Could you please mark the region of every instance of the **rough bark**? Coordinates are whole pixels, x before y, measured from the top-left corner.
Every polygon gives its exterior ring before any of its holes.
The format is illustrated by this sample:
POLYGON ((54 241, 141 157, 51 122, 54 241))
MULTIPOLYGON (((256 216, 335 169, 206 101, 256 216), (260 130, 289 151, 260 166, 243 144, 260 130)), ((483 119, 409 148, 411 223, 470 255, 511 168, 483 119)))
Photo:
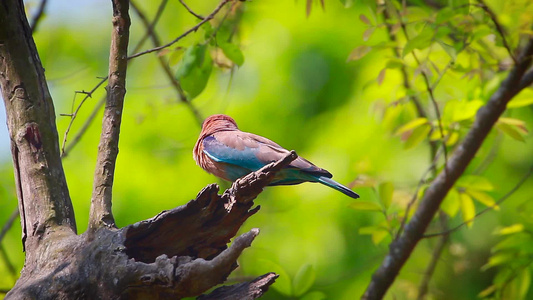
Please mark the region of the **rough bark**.
MULTIPOLYGON (((162 213, 151 219, 127 226, 119 230, 105 227, 80 235, 73 234, 51 240, 40 259, 49 262, 38 268, 33 268, 31 277, 19 280, 15 286, 7 295, 7 299, 93 299, 97 298, 116 299, 178 298, 195 296, 224 281, 237 266, 236 260, 243 250, 249 246, 260 230, 254 229, 236 238, 228 249, 226 245, 247 218, 258 211, 259 207, 251 209, 253 201, 266 185, 270 183, 276 172, 296 158, 296 154, 292 151, 288 156, 238 180, 221 195, 217 195, 218 186, 211 185, 202 190, 195 199, 183 206, 162 213)), ((249 283, 223 290, 225 295, 231 298, 231 292, 237 293, 231 299, 240 299, 248 286, 249 299, 260 296, 275 279, 276 275, 271 275, 266 279, 261 277, 249 283)))
POLYGON ((101 135, 95 171, 89 221, 89 229, 94 232, 100 226, 115 227, 114 219, 111 211, 112 201, 112 188, 113 184, 115 167, 119 149, 118 146, 126 86, 127 56, 129 37, 130 18, 128 13, 129 5, 129 0, 113 0, 113 17, 112 21, 113 25, 109 61, 109 69, 106 104, 105 108, 101 135))
MULTIPOLYGON (((53 103, 48 90, 44 74, 25 14, 22 0, 5 0, 0 3, 0 80, 6 111, 13 153, 13 158, 26 259, 21 276, 11 291, 6 295, 6 299, 142 299, 179 298, 199 295, 215 285, 222 283, 237 265, 236 260, 243 250, 248 247, 259 232, 257 228, 236 238, 228 249, 227 244, 247 218, 258 211, 259 207, 253 208, 253 200, 273 178, 275 173, 295 159, 296 155, 293 151, 285 158, 239 180, 221 195, 217 195, 218 187, 213 185, 208 186, 186 205, 161 213, 154 218, 119 229, 109 226, 112 219, 110 208, 104 201, 92 229, 81 235, 77 235, 73 211, 61 162, 53 103), (99 213, 107 210, 111 219, 99 213)), ((213 291, 227 298, 255 299, 261 295, 276 278, 276 274, 267 274, 251 282, 213 291)), ((115 93, 122 98, 124 94, 124 82, 117 78, 118 82, 110 85, 110 94, 115 93)), ((125 57, 113 58, 113 64, 118 64, 114 72, 125 70, 121 64, 125 57)), ((127 1, 115 1, 117 5, 127 5, 127 1)), ((125 9, 114 5, 116 13, 125 9)), ((114 18, 114 22, 126 22, 114 18)), ((102 183, 111 185, 113 181, 102 183)))
POLYGON ((373 275, 371 281, 361 299, 381 299, 393 282, 415 247, 422 237, 425 231, 438 210, 442 201, 457 180, 463 173, 496 122, 505 110, 508 102, 520 91, 524 81, 528 81, 526 70, 530 67, 533 55, 533 39, 527 43, 518 59, 518 63, 510 72, 499 88, 491 97, 486 105, 479 109, 476 116, 475 122, 463 141, 449 160, 444 172, 440 173, 426 191, 416 211, 400 237, 391 243, 389 252, 378 269, 373 275))
MULTIPOLYGON (((59 156, 59 148, 53 103, 44 78, 44 71, 33 41, 31 31, 26 18, 22 1, 14 0, 7 0, 0 3, 0 80, 6 111, 8 128, 10 136, 21 223, 23 230, 23 244, 26 250, 26 263, 30 266, 41 264, 40 253, 46 246, 47 237, 74 234, 76 230, 74 215, 62 165, 59 156)), ((29 268, 24 267, 22 274, 30 272, 29 268)))

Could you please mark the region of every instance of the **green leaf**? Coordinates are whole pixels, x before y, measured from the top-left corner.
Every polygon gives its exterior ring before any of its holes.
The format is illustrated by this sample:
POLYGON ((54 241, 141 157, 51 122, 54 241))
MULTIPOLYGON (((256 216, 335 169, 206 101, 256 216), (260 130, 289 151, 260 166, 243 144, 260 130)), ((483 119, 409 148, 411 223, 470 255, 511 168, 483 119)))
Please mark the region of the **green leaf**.
POLYGON ((454 47, 447 44, 442 41, 438 40, 437 42, 450 57, 453 61, 455 61, 457 56, 457 52, 455 48, 454 47))
POLYGON ((294 296, 298 297, 305 293, 312 285, 315 280, 315 272, 313 266, 310 264, 303 264, 298 271, 294 279, 293 286, 294 296))
POLYGON ((491 285, 485 289, 478 294, 478 297, 483 298, 484 298, 490 295, 496 291, 497 290, 497 286, 495 285, 491 285))
POLYGON ((473 100, 469 101, 465 100, 460 101, 458 100, 451 100, 453 101, 448 101, 444 109, 443 118, 451 122, 458 122, 470 119, 474 117, 479 109, 483 104, 483 101, 479 100, 473 100))
POLYGON ((177 48, 179 49, 175 49, 169 57, 169 61, 168 62, 170 66, 174 66, 178 64, 183 56, 184 55, 184 51, 183 48, 177 48))
POLYGON ((500 235, 507 235, 516 233, 521 232, 524 230, 524 225, 520 223, 519 223, 499 229, 496 232, 495 230, 495 234, 500 235))
POLYGON ((382 182, 378 187, 379 194, 380 200, 386 210, 390 205, 392 201, 393 196, 394 186, 391 182, 382 182))
POLYGON ((435 22, 436 24, 440 24, 448 21, 454 17, 455 15, 455 13, 452 8, 448 7, 446 7, 438 11, 435 22))
POLYGON ((492 191, 494 188, 492 184, 491 184, 489 180, 483 177, 474 175, 465 175, 458 179, 456 185, 460 187, 462 187, 466 189, 471 189, 481 191, 492 191))
POLYGON ((526 296, 529 290, 531 282, 531 276, 530 269, 526 267, 522 271, 517 279, 519 283, 519 295, 521 299, 525 299, 526 296))
POLYGON ((459 194, 456 189, 451 189, 448 193, 441 205, 441 209, 452 218, 456 215, 459 210, 460 207, 460 203, 459 194))
POLYGON ((228 43, 221 43, 223 44, 219 44, 219 46, 222 50, 225 56, 236 64, 236 65, 241 66, 244 62, 244 56, 242 52, 239 47, 234 44, 228 43))
POLYGON ((431 126, 429 125, 423 125, 413 130, 412 134, 410 135, 405 144, 405 148, 408 149, 412 148, 416 146, 426 138, 427 138, 429 133, 431 130, 431 126))
POLYGON ((404 64, 403 60, 399 59, 397 59, 393 58, 388 61, 386 65, 386 68, 391 69, 399 69, 403 67, 404 65, 404 64))
POLYGON ((532 103, 533 105, 533 98, 523 98, 521 99, 514 99, 507 104, 507 108, 517 108, 531 105, 532 103))
POLYGON ((453 8, 456 13, 467 14, 469 13, 470 5, 470 1, 468 0, 448 0, 449 5, 453 8))
POLYGON ((419 35, 418 35, 414 38, 408 41, 404 47, 402 54, 402 57, 404 57, 415 49, 423 49, 429 47, 432 41, 434 35, 434 31, 430 26, 426 26, 419 35))
POLYGON ((327 296, 325 293, 318 291, 314 291, 309 293, 308 293, 301 297, 300 300, 323 300, 327 298, 327 296))
POLYGON ((428 124, 429 123, 427 119, 425 118, 417 118, 415 119, 414 119, 400 127, 395 133, 395 135, 400 135, 408 131, 416 128, 424 124, 428 124))
POLYGON ((515 127, 520 131, 525 134, 529 133, 528 132, 528 130, 526 126, 526 122, 522 120, 518 119, 510 118, 506 118, 502 117, 498 119, 498 123, 502 123, 510 125, 515 127))
POLYGON ((186 93, 189 100, 191 100, 198 96, 205 88, 209 79, 213 67, 212 60, 210 54, 204 52, 204 57, 201 59, 202 63, 196 65, 197 67, 192 68, 187 75, 180 77, 180 82, 183 89, 186 93))
POLYGON ((176 74, 176 78, 179 80, 184 77, 188 76, 192 71, 194 69, 202 66, 204 59, 207 47, 206 45, 195 45, 188 48, 184 54, 182 59, 177 69, 176 74))
POLYGON ((350 209, 351 208, 357 210, 375 211, 379 211, 379 212, 383 211, 382 207, 378 204, 374 202, 362 201, 354 201, 349 204, 350 209))
POLYGON ((353 4, 353 0, 340 0, 340 1, 346 9, 347 8, 348 8, 352 6, 353 4))
POLYGON ((515 258, 515 254, 513 253, 509 253, 505 252, 507 253, 501 253, 491 256, 486 264, 481 267, 481 270, 484 271, 492 267, 500 265, 508 262, 514 259, 515 258))
POLYGON ((466 223, 469 228, 472 227, 474 221, 475 213, 475 207, 474 203, 472 199, 468 194, 464 193, 459 193, 460 200, 461 202, 461 206, 462 216, 463 222, 467 222, 466 223))
POLYGON ((360 46, 359 46, 352 51, 349 56, 347 60, 348 61, 358 60, 365 56, 365 55, 369 53, 372 48, 372 47, 364 45, 360 46))
POLYGON ((258 259, 256 264, 260 267, 259 269, 263 272, 274 272, 280 276, 276 280, 276 284, 272 285, 273 289, 286 296, 292 296, 292 286, 290 277, 283 267, 269 260, 263 259, 258 259))
POLYGON ((466 189, 465 193, 467 193, 475 199, 488 207, 492 207, 495 210, 500 210, 499 206, 498 206, 493 198, 489 195, 483 192, 476 190, 470 189, 466 189))
POLYGON ((499 122, 499 123, 496 124, 497 128, 510 137, 518 141, 525 142, 525 140, 523 136, 521 135, 519 131, 512 126, 508 124, 499 122))
POLYGON ((372 242, 376 245, 377 245, 386 238, 389 233, 387 231, 383 230, 379 231, 377 231, 372 234, 372 242))
POLYGON ((384 239, 389 233, 387 230, 380 226, 370 226, 366 227, 363 227, 359 228, 359 234, 364 235, 371 235, 371 238, 374 244, 376 245, 383 241, 384 239))

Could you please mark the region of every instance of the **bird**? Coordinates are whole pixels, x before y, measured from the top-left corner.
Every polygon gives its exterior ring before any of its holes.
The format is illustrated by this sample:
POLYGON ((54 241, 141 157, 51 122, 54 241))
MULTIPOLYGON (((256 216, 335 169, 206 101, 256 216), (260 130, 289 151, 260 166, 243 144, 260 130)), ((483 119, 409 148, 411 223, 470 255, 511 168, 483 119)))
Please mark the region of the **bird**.
MULTIPOLYGON (((206 118, 202 124, 202 129, 193 150, 193 157, 196 163, 207 172, 225 180, 233 182, 239 178, 259 169, 268 164, 279 160, 290 152, 276 143, 264 137, 239 130, 235 120, 229 116, 222 114, 215 114, 206 118)), ((316 166, 308 160, 298 156, 295 160, 276 174, 270 186, 299 184, 305 182, 317 182, 339 191, 352 198, 357 199, 359 195, 347 187, 333 180, 331 172, 316 166)))

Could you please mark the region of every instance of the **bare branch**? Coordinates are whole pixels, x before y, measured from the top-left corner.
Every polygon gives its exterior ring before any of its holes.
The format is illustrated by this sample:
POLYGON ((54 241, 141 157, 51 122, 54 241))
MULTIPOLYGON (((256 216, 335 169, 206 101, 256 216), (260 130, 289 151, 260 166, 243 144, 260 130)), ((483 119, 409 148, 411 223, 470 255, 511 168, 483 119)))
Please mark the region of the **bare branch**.
POLYGON ((531 69, 525 74, 520 82, 519 89, 521 90, 529 86, 533 83, 533 69, 531 69))
POLYGON ((474 124, 449 161, 448 174, 441 172, 426 191, 414 215, 406 227, 401 237, 391 243, 389 252, 382 264, 374 274, 371 281, 362 299, 381 299, 384 295, 409 257, 417 243, 423 236, 424 232, 438 210, 442 201, 448 192, 467 167, 488 134, 498 119, 505 110, 507 104, 519 91, 518 84, 522 79, 524 74, 531 64, 533 52, 533 39, 531 39, 524 48, 518 60, 519 62, 510 72, 499 88, 491 97, 487 104, 479 109, 474 124))
MULTIPOLYGON (((237 258, 260 232, 256 228, 234 239, 229 249, 227 243, 236 233, 245 220, 259 210, 252 201, 272 181, 277 172, 298 157, 293 150, 286 157, 240 179, 221 195, 217 195, 218 186, 210 185, 200 192, 196 198, 185 205, 163 212, 151 219, 127 226, 119 230, 104 227, 82 235, 72 235, 50 243, 40 257, 43 262, 58 262, 56 258, 58 251, 63 255, 59 265, 47 265, 43 268, 34 268, 31 273, 26 274, 29 279, 19 280, 7 296, 19 299, 45 299, 57 297, 59 288, 63 297, 69 299, 81 295, 87 298, 124 299, 170 299, 197 296, 213 286, 224 282, 232 270, 237 267, 237 258)), ((270 274, 265 277, 261 277, 248 286, 249 295, 260 295, 275 278, 276 274, 270 274)), ((231 289, 236 296, 230 299, 240 299, 247 288, 234 286, 222 289, 226 293, 231 289)))
POLYGON ((35 32, 40 21, 44 15, 44 11, 47 3, 47 0, 41 0, 41 1, 38 8, 37 13, 33 16, 32 21, 30 26, 31 28, 31 32, 33 33, 35 32))
POLYGON ((501 36, 503 44, 513 61, 515 65, 518 63, 510 46, 507 41, 505 31, 499 22, 495 13, 488 7, 484 1, 485 0, 476 0, 480 3, 479 7, 480 7, 487 13, 494 24, 498 33, 501 36))
POLYGON ((254 299, 261 297, 280 275, 273 273, 268 273, 257 278, 250 282, 241 283, 230 286, 224 286, 216 289, 208 295, 203 295, 197 298, 199 300, 224 300, 239 299, 243 300, 254 299))
POLYGON ((4 261, 6 268, 13 278, 17 278, 17 271, 15 267, 9 258, 5 249, 3 245, 1 243, 0 245, 0 255, 4 261))
POLYGON ((222 196, 217 195, 218 186, 212 184, 203 189, 194 200, 185 205, 168 211, 164 211, 151 219, 139 222, 125 228, 126 234, 125 244, 127 254, 139 261, 150 262, 163 253, 169 256, 189 256, 207 258, 213 257, 225 248, 226 243, 237 231, 245 220, 257 212, 259 207, 252 209, 253 201, 266 185, 270 183, 275 173, 295 159, 296 155, 293 150, 288 156, 278 162, 268 165, 257 171, 237 180, 230 189, 226 190, 222 196))
MULTIPOLYGON (((433 250, 433 255, 432 253, 431 259, 425 271, 418 290, 418 294, 417 299, 421 300, 425 299, 425 295, 427 294, 429 284, 441 255, 449 239, 449 234, 443 234, 439 240, 437 244, 433 250)), ((441 209, 439 212, 440 225, 442 230, 446 230, 448 225, 447 222, 447 217, 441 209)))
MULTIPOLYGON (((105 95, 95 106, 92 111, 90 115, 84 123, 81 128, 71 142, 66 146, 65 146, 68 133, 70 129, 73 120, 70 122, 66 132, 65 131, 64 139, 62 147, 62 152, 61 156, 65 158, 72 149, 81 139, 96 117, 99 111, 106 101, 105 95)), ((155 26, 159 20, 162 13, 168 1, 169 0, 162 0, 159 6, 156 14, 153 21, 149 24, 149 30, 151 31, 155 26)), ((133 53, 137 52, 142 46, 148 37, 150 33, 147 31, 141 40, 138 42, 133 51, 133 53)), ((107 81, 107 77, 103 77, 101 82, 94 88, 89 93, 92 95, 95 91, 106 79, 107 81)), ((77 112, 81 107, 82 103, 81 102, 76 111, 77 112)), ((69 116, 75 117, 74 113, 69 116)), ((129 65, 132 61, 128 61, 129 65)))
POLYGON ((501 198, 497 201, 496 201, 494 205, 487 207, 479 212, 472 218, 448 230, 443 231, 438 233, 425 234, 422 238, 430 238, 438 236, 447 235, 454 232, 458 230, 478 217, 493 209, 501 204, 513 194, 526 182, 529 177, 533 172, 533 165, 528 172, 524 176, 512 189, 501 198))
POLYGON ((2 229, 0 232, 0 242, 2 241, 6 234, 12 226, 14 222, 17 218, 19 215, 19 211, 17 207, 11 214, 7 221, 2 228, 2 229))
POLYGON ((22 1, 6 0, 0 6, 0 39, 3 43, 0 47, 0 84, 6 109, 7 123, 10 135, 18 202, 22 222, 23 242, 26 252, 26 261, 31 261, 38 258, 37 249, 47 237, 55 232, 62 232, 66 235, 76 232, 76 223, 60 157, 53 102, 47 86, 43 68, 26 18, 22 1))
POLYGON ((215 8, 213 12, 197 24, 182 34, 172 41, 164 45, 152 48, 145 51, 134 54, 128 57, 128 59, 130 59, 144 55, 150 53, 155 52, 168 47, 174 44, 189 34, 196 31, 205 23, 214 18, 214 17, 222 8, 225 5, 229 2, 236 1, 234 0, 222 0, 219 5, 215 8))
MULTIPOLYGON (((167 77, 176 91, 179 99, 183 103, 187 106, 195 118, 197 123, 201 127, 203 119, 200 113, 192 103, 188 101, 186 96, 179 82, 172 73, 172 71, 169 66, 167 62, 163 56, 157 56, 161 67, 165 73, 167 77)), ((146 27, 148 36, 151 37, 153 43, 156 47, 160 45, 160 40, 156 33, 150 25, 145 15, 135 3, 134 1, 130 1, 131 6, 138 15, 145 27, 146 27)))
POLYGON ((118 147, 120 130, 124 101, 126 80, 127 60, 127 52, 129 40, 129 34, 130 18, 128 13, 129 5, 129 0, 112 0, 113 6, 113 27, 109 63, 109 80, 107 88, 107 97, 103 121, 102 132, 98 149, 98 154, 95 172, 93 189, 89 221, 89 228, 93 231, 102 226, 115 227, 114 220, 111 209, 112 201, 112 188, 114 177, 115 166, 118 153, 118 147))
POLYGON ((66 156, 65 149, 68 135, 75 119, 76 118, 78 113, 82 106, 88 98, 92 97, 92 94, 102 85, 107 81, 108 77, 106 76, 105 78, 101 79, 101 80, 90 92, 86 92, 84 97, 81 101, 77 107, 74 112, 72 112, 70 116, 71 118, 66 130, 64 136, 61 149, 61 157, 65 157, 66 156))
POLYGON ((197 14, 188 7, 186 3, 182 0, 179 0, 180 2, 185 8, 188 12, 197 18, 201 20, 203 20, 205 19, 201 16, 197 14))

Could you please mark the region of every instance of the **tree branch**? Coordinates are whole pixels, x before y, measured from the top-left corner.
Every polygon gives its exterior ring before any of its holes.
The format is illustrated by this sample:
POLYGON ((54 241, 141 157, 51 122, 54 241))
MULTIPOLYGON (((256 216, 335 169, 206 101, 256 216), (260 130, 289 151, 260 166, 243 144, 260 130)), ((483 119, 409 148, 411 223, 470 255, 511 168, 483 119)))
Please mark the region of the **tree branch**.
POLYGON ((525 174, 523 178, 506 194, 500 199, 494 203, 494 205, 487 207, 479 212, 472 218, 448 230, 436 233, 426 234, 422 238, 430 238, 438 236, 447 235, 454 232, 458 230, 478 217, 500 205, 520 188, 525 181, 529 178, 533 172, 533 165, 529 171, 529 172, 525 174))
POLYGON ((31 32, 34 33, 37 29, 37 27, 44 14, 44 12, 47 2, 47 0, 41 0, 37 12, 32 19, 31 26, 31 32))
POLYGON ((26 263, 38 262, 38 247, 44 243, 50 235, 62 233, 73 234, 76 230, 75 219, 62 165, 59 154, 58 140, 53 103, 46 82, 42 65, 25 14, 23 3, 19 0, 5 0, 0 7, 0 67, 0 80, 7 117, 7 123, 10 135, 16 185, 23 232, 23 244, 27 253, 26 263))
POLYGON ((442 201, 451 187, 463 173, 497 120, 505 110, 508 102, 520 91, 518 86, 531 62, 533 51, 533 38, 526 45, 518 59, 519 63, 512 69, 497 91, 491 97, 487 104, 479 109, 474 123, 464 140, 459 146, 449 161, 447 174, 440 173, 426 191, 415 214, 407 225, 401 237, 391 243, 389 252, 379 268, 374 274, 370 283, 362 298, 367 299, 381 299, 384 295, 407 260, 437 211, 442 201))
POLYGON ((479 6, 487 13, 494 24, 498 33, 499 33, 502 39, 503 44, 512 60, 513 60, 514 64, 517 64, 518 62, 513 53, 510 46, 507 41, 505 34, 505 31, 497 19, 497 17, 495 13, 489 8, 483 0, 476 0, 478 1, 480 5, 479 6))
MULTIPOLYGON (((228 249, 227 244, 245 220, 259 210, 259 206, 251 209, 253 200, 274 178, 275 174, 297 157, 293 150, 286 157, 240 179, 221 195, 217 195, 218 186, 210 184, 193 200, 187 204, 161 213, 153 218, 117 230, 101 226, 96 231, 59 239, 48 245, 48 249, 41 254, 41 259, 49 264, 40 269, 34 269, 30 279, 19 280, 7 296, 19 299, 43 299, 58 298, 58 291, 63 299, 84 298, 125 299, 161 299, 197 296, 213 286, 224 282, 231 271, 237 267, 236 259, 260 232, 256 228, 236 238, 228 249), (57 265, 57 253, 61 253, 61 265, 57 265)), ((248 284, 248 299, 259 297, 278 275, 268 274, 248 284)), ((241 299, 246 287, 234 286, 217 291, 224 294, 230 299, 241 299)))
MULTIPOLYGON (((169 80, 176 91, 178 98, 182 103, 186 105, 196 119, 197 124, 201 127, 203 119, 199 112, 196 108, 192 103, 188 101, 179 81, 175 77, 172 72, 167 62, 163 56, 158 56, 159 63, 165 74, 169 80)), ((160 40, 157 34, 150 25, 145 15, 144 14, 135 3, 134 1, 130 1, 131 6, 138 15, 145 27, 147 31, 149 38, 150 36, 155 47, 160 46, 160 40)))
MULTIPOLYGON (((65 145, 71 124, 73 120, 69 123, 67 130, 64 135, 64 139, 62 147, 62 151, 61 156, 65 158, 75 145, 79 142, 96 117, 98 112, 105 103, 106 99, 105 96, 94 106, 93 110, 80 129, 72 140, 68 145, 65 145)), ((169 0, 162 0, 159 6, 156 14, 153 20, 150 24, 149 28, 143 37, 139 41, 135 47, 132 53, 136 53, 142 46, 148 37, 149 35, 149 30, 151 31, 155 26, 159 20, 166 5, 169 0)), ((71 118, 74 118, 77 114, 77 112, 83 103, 80 103, 75 113, 71 114, 71 118)), ((88 93, 92 94, 102 84, 99 84, 88 93)), ((105 79, 106 81, 108 77, 106 75, 105 79)), ((128 61, 129 65, 132 61, 128 61)))
MULTIPOLYGON (((425 295, 427 294, 429 283, 433 275, 441 255, 449 239, 449 234, 443 234, 437 243, 434 249, 432 254, 431 259, 425 271, 419 286, 417 298, 419 300, 425 299, 425 295)), ((447 217, 441 209, 439 212, 440 226, 444 232, 447 228, 447 217)))
POLYGON ((200 26, 212 19, 213 19, 216 14, 221 10, 223 6, 230 2, 234 1, 236 0, 222 0, 212 13, 205 18, 196 25, 191 28, 182 34, 172 41, 164 45, 152 48, 132 55, 127 58, 130 59, 144 55, 150 53, 161 50, 170 46, 174 44, 189 34, 196 31, 200 28, 200 26))
POLYGON ((197 14, 188 7, 187 5, 183 0, 179 0, 179 1, 184 7, 188 12, 197 18, 201 20, 203 20, 205 19, 201 16, 197 14))
POLYGON ((249 282, 241 283, 230 286, 224 286, 216 289, 208 295, 203 295, 197 298, 199 300, 227 300, 238 299, 242 300, 255 299, 260 297, 266 292, 269 287, 280 276, 274 273, 268 273, 264 275, 259 277, 254 280, 249 282))
POLYGON ((19 215, 19 211, 17 207, 11 214, 7 221, 2 228, 2 229, 0 232, 0 242, 2 241, 6 234, 12 226, 14 222, 19 215))
POLYGON ((109 63, 109 80, 107 88, 107 98, 103 121, 102 132, 98 149, 98 153, 91 204, 89 222, 89 228, 93 231, 97 228, 102 226, 115 227, 114 219, 111 211, 112 199, 112 188, 114 177, 115 166, 118 153, 118 148, 120 129, 125 93, 127 62, 127 52, 129 40, 129 34, 130 18, 128 13, 129 5, 129 0, 112 0, 113 6, 113 27, 109 63))
POLYGON ((167 211, 163 211, 155 217, 126 227, 126 239, 125 244, 127 254, 139 261, 150 262, 163 253, 169 256, 188 256, 210 258, 224 250, 226 243, 237 231, 245 220, 258 211, 259 207, 252 209, 253 201, 266 185, 270 183, 275 173, 288 164, 297 157, 293 150, 288 156, 278 162, 269 165, 234 182, 231 188, 225 191, 223 195, 217 195, 218 185, 212 184, 203 189, 194 200, 183 206, 167 211))

